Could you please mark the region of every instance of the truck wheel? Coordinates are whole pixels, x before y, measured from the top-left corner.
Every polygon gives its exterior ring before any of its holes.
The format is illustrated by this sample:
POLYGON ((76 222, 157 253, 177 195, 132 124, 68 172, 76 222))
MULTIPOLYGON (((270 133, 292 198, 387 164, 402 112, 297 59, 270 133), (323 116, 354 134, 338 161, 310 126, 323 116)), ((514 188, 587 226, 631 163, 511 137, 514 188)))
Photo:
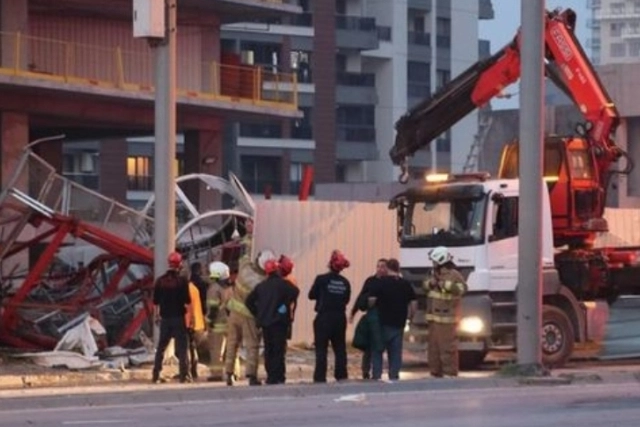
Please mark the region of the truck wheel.
POLYGON ((484 360, 486 356, 487 352, 483 351, 475 351, 468 350, 464 351, 459 351, 459 366, 460 370, 472 370, 477 369, 481 365, 484 360))
POLYGON ((565 312, 555 306, 544 305, 542 316, 542 329, 541 333, 542 361, 544 366, 549 367, 562 367, 569 359, 573 350, 575 340, 575 336, 573 328, 569 319, 565 312))

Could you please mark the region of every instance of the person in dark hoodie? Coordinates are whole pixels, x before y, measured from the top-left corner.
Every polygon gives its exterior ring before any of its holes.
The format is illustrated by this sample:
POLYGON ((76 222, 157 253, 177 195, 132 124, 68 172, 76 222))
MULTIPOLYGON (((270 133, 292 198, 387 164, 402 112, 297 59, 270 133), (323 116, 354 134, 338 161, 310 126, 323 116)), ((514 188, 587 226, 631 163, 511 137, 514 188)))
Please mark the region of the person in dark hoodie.
POLYGON ((264 343, 264 363, 267 374, 266 384, 283 384, 286 380, 286 369, 285 360, 287 341, 287 334, 291 318, 291 307, 297 300, 300 291, 288 281, 282 278, 279 273, 280 267, 276 259, 272 259, 265 262, 264 268, 267 278, 256 285, 245 300, 245 305, 253 315, 258 327, 262 328, 264 343))

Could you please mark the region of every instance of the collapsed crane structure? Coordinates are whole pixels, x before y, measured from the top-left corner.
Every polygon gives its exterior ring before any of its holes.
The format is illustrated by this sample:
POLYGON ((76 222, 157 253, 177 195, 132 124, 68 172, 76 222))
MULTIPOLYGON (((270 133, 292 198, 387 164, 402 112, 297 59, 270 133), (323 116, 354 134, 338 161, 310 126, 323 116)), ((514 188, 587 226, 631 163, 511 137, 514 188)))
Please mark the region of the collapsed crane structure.
MULTIPOLYGON (((153 200, 140 212, 108 198, 59 175, 54 168, 32 150, 35 145, 47 140, 38 140, 27 146, 11 178, 0 194, 0 343, 14 347, 33 350, 50 350, 65 333, 89 315, 101 322, 107 332, 105 345, 122 347, 141 342, 140 331, 150 334, 152 306, 153 272, 153 200)), ((183 176, 175 187, 180 206, 186 207, 186 214, 177 231, 177 246, 189 263, 198 260, 206 262, 217 256, 234 256, 228 251, 220 253, 235 236, 244 233, 243 220, 253 215, 252 204, 238 180, 232 176, 231 181, 208 175, 183 176), (233 203, 230 209, 200 213, 180 188, 180 183, 196 181, 231 197, 233 203)))

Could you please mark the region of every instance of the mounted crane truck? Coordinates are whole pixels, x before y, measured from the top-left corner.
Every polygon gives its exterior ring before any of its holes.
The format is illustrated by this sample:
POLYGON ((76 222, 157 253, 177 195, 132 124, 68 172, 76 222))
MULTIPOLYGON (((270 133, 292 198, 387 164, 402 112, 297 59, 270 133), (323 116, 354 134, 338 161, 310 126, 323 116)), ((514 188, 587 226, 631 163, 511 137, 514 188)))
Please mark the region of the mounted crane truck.
MULTIPOLYGON (((612 174, 628 174, 633 166, 626 152, 615 144, 614 136, 619 123, 619 113, 574 35, 576 15, 572 9, 545 11, 545 73, 579 108, 585 120, 576 126, 575 135, 546 137, 544 143, 544 180, 547 188, 542 201, 543 280, 542 335, 542 359, 546 367, 562 366, 572 354, 575 343, 589 341, 591 310, 614 301, 621 295, 638 294, 640 290, 640 248, 594 248, 595 237, 609 229, 604 216, 606 193, 612 174), (626 165, 621 169, 613 169, 619 162, 626 165)), ((428 176, 424 184, 410 188, 392 198, 390 205, 397 213, 402 273, 421 292, 423 280, 430 274, 429 250, 444 245, 453 253, 455 263, 467 279, 469 291, 462 299, 462 315, 458 330, 461 366, 468 369, 481 363, 490 350, 515 349, 518 264, 518 168, 519 152, 517 141, 505 145, 496 178, 484 173, 428 176)), ((520 31, 514 39, 494 55, 473 65, 434 94, 411 109, 396 122, 396 140, 389 154, 393 163, 401 168, 400 182, 408 181, 408 159, 469 113, 485 104, 520 77, 520 31)), ((428 328, 421 315, 414 317, 412 328, 428 328)), ((424 310, 426 297, 422 291, 419 303, 424 310)))

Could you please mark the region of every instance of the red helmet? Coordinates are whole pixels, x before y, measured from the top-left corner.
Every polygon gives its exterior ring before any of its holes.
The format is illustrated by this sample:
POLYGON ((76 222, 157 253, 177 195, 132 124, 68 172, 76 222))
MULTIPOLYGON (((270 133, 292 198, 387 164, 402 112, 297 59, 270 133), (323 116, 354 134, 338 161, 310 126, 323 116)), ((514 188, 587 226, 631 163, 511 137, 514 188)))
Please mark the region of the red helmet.
POLYGON ((342 252, 338 250, 334 250, 331 255, 329 263, 329 267, 332 271, 339 272, 349 267, 350 263, 349 262, 342 252))
POLYGON ((280 267, 280 266, 277 260, 273 259, 268 259, 264 264, 264 270, 267 275, 271 275, 271 274, 279 271, 280 267))
POLYGON ((174 251, 169 254, 168 258, 168 262, 169 268, 178 268, 181 266, 182 262, 182 255, 179 253, 174 251))
POLYGON ((288 276, 292 271, 294 267, 294 264, 292 260, 288 257, 284 255, 281 255, 278 262, 280 267, 280 274, 284 277, 288 276))

